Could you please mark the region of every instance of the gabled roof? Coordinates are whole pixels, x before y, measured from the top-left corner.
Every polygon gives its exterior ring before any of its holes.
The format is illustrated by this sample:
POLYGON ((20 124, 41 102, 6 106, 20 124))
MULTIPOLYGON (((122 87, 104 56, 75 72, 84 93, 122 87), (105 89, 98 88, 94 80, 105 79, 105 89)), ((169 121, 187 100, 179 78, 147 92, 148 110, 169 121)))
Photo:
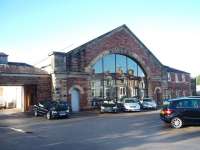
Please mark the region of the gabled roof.
POLYGON ((67 54, 71 54, 71 53, 75 54, 86 47, 88 45, 92 43, 102 39, 114 33, 118 32, 122 30, 125 30, 129 32, 133 37, 135 39, 147 50, 147 53, 148 51, 150 55, 152 55, 162 66, 162 64, 149 49, 144 45, 132 31, 124 24, 125 25, 122 25, 102 35, 90 41, 89 41, 82 45, 77 47, 77 48, 70 50, 72 51, 67 52, 67 54))
POLYGON ((181 73, 183 73, 190 74, 190 73, 176 69, 168 66, 163 65, 165 66, 163 66, 167 72, 181 73))

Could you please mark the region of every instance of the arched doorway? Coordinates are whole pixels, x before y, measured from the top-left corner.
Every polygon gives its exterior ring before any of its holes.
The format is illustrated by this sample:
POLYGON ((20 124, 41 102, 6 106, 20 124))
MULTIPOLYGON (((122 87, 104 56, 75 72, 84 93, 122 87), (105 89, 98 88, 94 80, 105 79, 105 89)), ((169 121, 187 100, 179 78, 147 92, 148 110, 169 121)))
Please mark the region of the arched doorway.
POLYGON ((80 93, 78 89, 74 88, 73 90, 72 88, 71 95, 71 102, 72 112, 79 112, 80 110, 80 93))

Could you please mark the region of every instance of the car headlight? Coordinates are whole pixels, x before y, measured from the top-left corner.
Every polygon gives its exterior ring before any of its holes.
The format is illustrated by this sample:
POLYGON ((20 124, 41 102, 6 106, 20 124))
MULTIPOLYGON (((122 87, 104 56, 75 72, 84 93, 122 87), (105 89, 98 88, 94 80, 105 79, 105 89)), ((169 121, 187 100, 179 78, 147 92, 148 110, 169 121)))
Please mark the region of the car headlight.
POLYGON ((101 106, 101 109, 105 109, 105 107, 103 106, 101 106))
POLYGON ((69 109, 67 109, 66 112, 69 112, 69 109))
POLYGON ((113 109, 117 109, 117 106, 116 106, 114 107, 113 108, 113 109))

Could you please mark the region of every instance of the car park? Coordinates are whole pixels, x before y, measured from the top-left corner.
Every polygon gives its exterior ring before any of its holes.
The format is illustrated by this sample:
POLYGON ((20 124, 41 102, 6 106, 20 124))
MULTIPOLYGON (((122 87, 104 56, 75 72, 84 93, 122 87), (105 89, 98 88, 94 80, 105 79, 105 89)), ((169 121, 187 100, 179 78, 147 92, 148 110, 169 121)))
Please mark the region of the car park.
POLYGON ((173 128, 180 128, 184 126, 185 125, 200 123, 200 98, 192 98, 186 97, 182 98, 174 99, 169 100, 169 104, 162 107, 160 114, 160 119, 167 123, 170 123, 173 128))
POLYGON ((123 111, 141 111, 141 107, 139 99, 135 98, 125 98, 121 100, 121 102, 123 106, 123 111))
POLYGON ((39 116, 41 115, 46 116, 47 119, 51 119, 61 117, 69 117, 70 113, 70 109, 71 110, 69 105, 68 105, 66 101, 58 101, 44 100, 46 101, 42 101, 35 105, 34 105, 33 109, 34 113, 34 116, 39 116))
POLYGON ((157 109, 157 103, 155 102, 156 101, 150 98, 143 98, 141 104, 142 102, 142 108, 145 109, 157 109))

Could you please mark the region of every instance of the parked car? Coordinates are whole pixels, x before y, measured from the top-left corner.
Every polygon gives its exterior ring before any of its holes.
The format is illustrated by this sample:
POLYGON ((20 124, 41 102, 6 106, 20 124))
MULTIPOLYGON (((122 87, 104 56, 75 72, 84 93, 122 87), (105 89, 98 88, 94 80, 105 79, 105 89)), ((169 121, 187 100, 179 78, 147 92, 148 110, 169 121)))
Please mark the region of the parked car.
POLYGON ((144 98, 143 97, 142 104, 143 109, 157 109, 157 105, 155 101, 156 100, 154 100, 150 98, 144 98))
POLYGON ((94 97, 91 102, 92 107, 95 109, 100 109, 101 106, 104 100, 103 98, 99 97, 94 97))
POLYGON ((167 123, 170 123, 173 128, 180 128, 185 125, 189 124, 200 123, 200 98, 194 98, 184 97, 186 98, 182 98, 169 100, 169 104, 164 106, 163 107, 160 113, 160 119, 167 123))
POLYGON ((69 117, 70 113, 70 107, 67 103, 66 101, 56 101, 44 100, 46 101, 42 101, 35 105, 34 105, 33 109, 34 113, 34 117, 35 116, 43 115, 47 117, 46 118, 50 120, 51 119, 61 117, 69 117))
POLYGON ((120 111, 120 107, 119 109, 118 104, 112 101, 104 101, 101 106, 100 108, 100 112, 102 113, 109 112, 115 112, 115 113, 120 111))
POLYGON ((123 98, 121 102, 123 105, 123 110, 126 111, 141 111, 141 107, 139 99, 135 98, 124 98, 124 100, 123 98))

